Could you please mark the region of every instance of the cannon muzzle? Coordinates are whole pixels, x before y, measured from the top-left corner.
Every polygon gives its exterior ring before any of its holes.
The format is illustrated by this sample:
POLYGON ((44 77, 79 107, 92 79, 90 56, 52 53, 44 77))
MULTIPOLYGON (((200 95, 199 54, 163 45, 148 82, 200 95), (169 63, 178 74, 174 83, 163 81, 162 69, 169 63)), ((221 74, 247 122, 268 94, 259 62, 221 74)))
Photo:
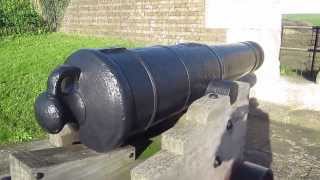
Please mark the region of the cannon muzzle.
POLYGON ((147 48, 129 49, 122 48, 104 49, 82 49, 72 54, 63 65, 54 70, 48 79, 48 90, 40 95, 35 102, 36 117, 40 125, 50 133, 58 133, 67 122, 78 124, 81 142, 96 151, 108 151, 123 144, 129 138, 138 133, 143 132, 165 120, 184 111, 195 100, 204 95, 211 80, 234 80, 254 71, 260 67, 263 62, 263 50, 259 45, 253 42, 241 42, 243 43, 212 46, 192 43, 169 46, 155 46, 147 48))

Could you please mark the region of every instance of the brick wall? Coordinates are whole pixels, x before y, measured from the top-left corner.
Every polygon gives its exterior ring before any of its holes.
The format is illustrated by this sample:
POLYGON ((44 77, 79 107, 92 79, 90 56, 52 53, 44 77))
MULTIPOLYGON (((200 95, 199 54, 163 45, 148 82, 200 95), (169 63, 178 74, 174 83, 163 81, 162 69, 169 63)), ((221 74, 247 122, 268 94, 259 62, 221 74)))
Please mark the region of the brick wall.
POLYGON ((76 33, 88 35, 107 36, 112 36, 125 38, 133 40, 152 42, 170 43, 190 41, 213 43, 225 42, 225 29, 209 29, 204 27, 205 21, 205 0, 71 0, 71 1, 65 12, 65 14, 60 27, 60 31, 70 33, 76 33))

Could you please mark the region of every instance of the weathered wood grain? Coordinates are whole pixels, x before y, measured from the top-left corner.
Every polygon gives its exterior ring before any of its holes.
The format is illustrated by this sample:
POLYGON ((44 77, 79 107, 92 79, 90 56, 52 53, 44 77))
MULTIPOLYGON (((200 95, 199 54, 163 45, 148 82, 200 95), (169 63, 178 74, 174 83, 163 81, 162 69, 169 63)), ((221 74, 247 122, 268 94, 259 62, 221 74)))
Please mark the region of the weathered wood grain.
POLYGON ((73 124, 66 124, 62 130, 57 134, 49 134, 49 140, 50 144, 51 144, 56 147, 65 147, 71 145, 72 145, 79 142, 79 133, 76 128, 73 124))
POLYGON ((66 179, 70 180, 75 179, 79 180, 85 179, 100 180, 98 179, 110 180, 119 179, 119 176, 124 176, 124 170, 129 168, 135 160, 135 149, 131 146, 123 147, 107 153, 98 153, 81 145, 68 146, 70 147, 46 149, 34 151, 26 151, 10 154, 10 173, 13 180, 29 180, 44 179, 49 180, 66 179))

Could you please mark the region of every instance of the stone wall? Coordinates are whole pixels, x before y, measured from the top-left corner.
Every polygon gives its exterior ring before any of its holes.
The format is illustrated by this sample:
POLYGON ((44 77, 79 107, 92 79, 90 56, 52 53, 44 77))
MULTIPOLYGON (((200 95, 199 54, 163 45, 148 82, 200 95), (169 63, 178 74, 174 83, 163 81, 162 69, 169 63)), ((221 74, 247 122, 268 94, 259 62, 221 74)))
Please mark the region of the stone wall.
POLYGON ((218 43, 225 42, 225 29, 213 29, 205 28, 205 0, 71 0, 66 10, 60 26, 60 31, 70 33, 75 33, 87 35, 119 37, 134 40, 152 42, 170 43, 190 41, 213 43, 218 43))

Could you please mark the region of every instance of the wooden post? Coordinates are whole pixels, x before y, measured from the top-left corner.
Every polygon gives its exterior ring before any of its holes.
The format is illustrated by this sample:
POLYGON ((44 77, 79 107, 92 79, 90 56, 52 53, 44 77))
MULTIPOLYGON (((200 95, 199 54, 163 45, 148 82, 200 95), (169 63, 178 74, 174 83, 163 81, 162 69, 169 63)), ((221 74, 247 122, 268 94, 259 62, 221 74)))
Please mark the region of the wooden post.
POLYGON ((316 26, 317 27, 314 27, 316 35, 315 36, 315 40, 313 50, 312 62, 311 67, 311 72, 312 78, 313 78, 317 77, 315 75, 314 66, 316 59, 317 55, 316 57, 318 44, 319 36, 319 31, 320 27, 316 26))
POLYGON ((50 144, 51 144, 56 147, 65 147, 71 145, 76 144, 80 142, 79 138, 79 134, 76 128, 73 124, 66 124, 62 130, 57 134, 49 134, 49 140, 50 144))

